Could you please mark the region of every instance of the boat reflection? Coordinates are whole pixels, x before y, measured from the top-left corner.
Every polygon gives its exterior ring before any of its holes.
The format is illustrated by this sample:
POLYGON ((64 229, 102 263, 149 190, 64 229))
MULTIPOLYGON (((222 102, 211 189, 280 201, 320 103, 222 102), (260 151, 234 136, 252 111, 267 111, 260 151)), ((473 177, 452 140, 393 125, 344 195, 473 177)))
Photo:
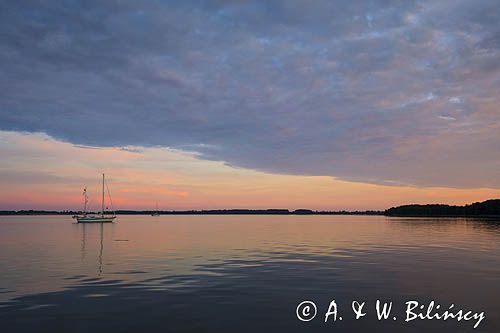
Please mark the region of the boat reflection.
MULTIPOLYGON (((81 260, 83 264, 86 260, 87 250, 88 243, 87 245, 87 238, 89 237, 88 233, 90 233, 97 228, 99 229, 99 248, 97 258, 97 274, 99 278, 103 272, 103 264, 104 242, 104 223, 95 223, 93 224, 77 224, 77 225, 81 231, 82 236, 81 241, 81 260)), ((91 247, 95 243, 90 243, 91 247)))

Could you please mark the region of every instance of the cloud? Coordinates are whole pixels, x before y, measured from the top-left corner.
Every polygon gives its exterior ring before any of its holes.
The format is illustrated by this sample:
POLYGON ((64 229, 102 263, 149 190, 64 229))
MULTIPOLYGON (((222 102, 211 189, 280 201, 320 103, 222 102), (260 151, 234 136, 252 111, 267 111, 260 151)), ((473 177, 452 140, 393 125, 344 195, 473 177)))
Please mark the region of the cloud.
POLYGON ((453 117, 440 115, 439 118, 445 120, 446 120, 452 121, 457 120, 453 117))
POLYGON ((343 179, 376 183, 463 187, 500 186, 500 118, 497 112, 500 69, 500 20, 497 1, 375 1, 371 3, 318 1, 238 1, 139 3, 135 1, 33 4, 14 2, 0 5, 0 130, 43 132, 78 145, 93 146, 161 146, 198 152, 200 158, 224 161, 231 165, 284 174, 329 175, 343 179), (456 121, 443 121, 444 115, 456 121))
POLYGON ((451 97, 450 99, 449 97, 449 102, 454 104, 458 104, 462 103, 462 101, 460 97, 451 97))

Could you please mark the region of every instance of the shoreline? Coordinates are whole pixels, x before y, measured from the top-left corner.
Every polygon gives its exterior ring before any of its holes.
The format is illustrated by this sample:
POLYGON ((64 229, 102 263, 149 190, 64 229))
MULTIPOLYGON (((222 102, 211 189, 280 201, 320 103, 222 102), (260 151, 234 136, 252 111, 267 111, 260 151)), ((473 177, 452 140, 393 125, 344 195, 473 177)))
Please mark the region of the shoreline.
MULTIPOLYGON (((210 215, 214 216, 231 215, 259 215, 274 216, 278 215, 283 216, 296 215, 294 216, 315 215, 347 215, 351 216, 355 215, 370 216, 383 216, 393 218, 500 218, 500 214, 468 215, 389 215, 384 213, 383 211, 379 212, 323 212, 301 213, 296 213, 292 211, 288 213, 247 212, 233 212, 229 211, 225 212, 217 211, 167 211, 163 212, 159 212, 159 215, 210 215)), ((80 214, 82 212, 56 212, 46 211, 42 212, 18 211, 0 211, 0 216, 70 216, 80 214)), ((143 215, 145 216, 150 215, 155 212, 139 211, 129 211, 125 212, 116 212, 115 215, 143 215)), ((89 214, 99 214, 97 213, 93 213, 89 212, 89 214)), ((104 214, 108 216, 113 214, 104 214)))
MULTIPOLYGON (((200 210, 178 211, 159 211, 159 215, 372 215, 383 216, 385 211, 307 211, 303 211, 269 210, 260 210, 232 209, 226 210, 200 210)), ((41 215, 73 215, 80 214, 83 212, 73 211, 48 211, 26 210, 22 210, 20 211, 0 211, 0 216, 20 216, 41 215)), ((114 215, 150 215, 158 211, 126 211, 116 211, 114 215)), ((99 214, 94 212, 87 212, 90 214, 99 214)))

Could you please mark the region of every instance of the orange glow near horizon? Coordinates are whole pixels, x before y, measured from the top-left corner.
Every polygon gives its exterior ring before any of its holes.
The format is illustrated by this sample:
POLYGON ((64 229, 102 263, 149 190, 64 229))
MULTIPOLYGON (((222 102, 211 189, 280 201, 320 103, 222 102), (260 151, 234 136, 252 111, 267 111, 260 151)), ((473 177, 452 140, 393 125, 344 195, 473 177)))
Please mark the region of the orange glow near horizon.
POLYGON ((194 153, 162 148, 129 147, 125 148, 101 148, 83 147, 56 140, 44 134, 25 134, 13 132, 0 132, 0 153, 3 158, 0 167, 0 210, 36 209, 77 210, 82 208, 82 188, 87 186, 90 197, 90 208, 95 210, 100 208, 100 172, 106 173, 115 209, 154 209, 157 202, 160 210, 214 209, 229 208, 307 208, 319 210, 352 210, 383 209, 393 206, 411 203, 435 203, 462 204, 500 197, 500 189, 485 188, 465 189, 429 187, 390 186, 344 181, 326 176, 309 176, 281 175, 228 166, 224 162, 204 160, 194 153))

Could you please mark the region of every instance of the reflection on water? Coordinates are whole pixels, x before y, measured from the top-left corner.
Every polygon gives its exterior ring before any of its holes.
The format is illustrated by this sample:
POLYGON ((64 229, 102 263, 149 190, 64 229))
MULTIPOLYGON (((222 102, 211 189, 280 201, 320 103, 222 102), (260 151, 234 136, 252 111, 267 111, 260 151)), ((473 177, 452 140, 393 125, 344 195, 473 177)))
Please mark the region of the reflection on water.
MULTIPOLYGON (((99 226, 100 230, 99 234, 100 236, 99 246, 98 263, 98 277, 100 277, 102 273, 102 260, 104 248, 104 224, 102 223, 98 223, 94 224, 90 224, 99 226)), ((80 224, 76 225, 81 228, 82 239, 81 244, 82 244, 81 249, 81 256, 82 262, 85 261, 86 249, 86 239, 87 235, 86 228, 88 224, 84 223, 80 224)))
POLYGON ((470 323, 420 321, 406 325, 401 321, 386 323, 376 321, 373 314, 363 321, 348 320, 325 324, 320 317, 309 323, 297 321, 294 308, 304 299, 314 300, 320 309, 325 309, 334 298, 348 317, 351 299, 366 300, 369 304, 377 299, 392 300, 400 313, 406 300, 437 301, 486 312, 487 318, 476 331, 500 332, 500 303, 497 296, 500 284, 500 221, 493 219, 431 218, 389 218, 378 216, 164 216, 152 218, 148 216, 120 216, 116 224, 75 224, 63 216, 18 217, 0 217, 0 322, 9 332, 24 331, 156 331, 160 332, 175 331, 281 331, 330 330, 347 331, 414 332, 473 331, 470 323))

